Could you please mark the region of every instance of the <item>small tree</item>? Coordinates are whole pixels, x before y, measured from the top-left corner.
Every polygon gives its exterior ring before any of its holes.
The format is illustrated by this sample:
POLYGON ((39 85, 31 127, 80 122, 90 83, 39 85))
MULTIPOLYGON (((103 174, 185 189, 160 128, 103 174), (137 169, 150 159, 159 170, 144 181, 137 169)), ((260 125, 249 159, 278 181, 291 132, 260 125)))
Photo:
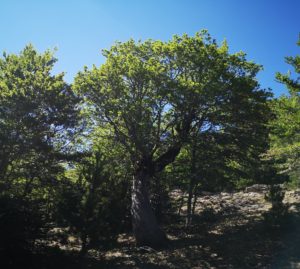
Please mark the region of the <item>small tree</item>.
POLYGON ((277 225, 282 223, 287 215, 288 211, 288 206, 285 204, 283 202, 285 194, 280 185, 271 184, 269 191, 265 196, 266 201, 270 202, 272 206, 269 212, 266 212, 264 215, 267 224, 273 225, 277 225))
POLYGON ((61 169, 58 164, 62 159, 64 149, 63 145, 70 140, 79 116, 76 106, 79 100, 72 91, 70 87, 63 79, 64 73, 56 75, 51 74, 52 69, 56 60, 50 50, 40 55, 30 44, 19 55, 9 54, 11 55, 4 54, 4 57, 0 59, 0 180, 13 184, 16 180, 25 179, 24 190, 25 194, 31 192, 36 182, 41 182, 46 183, 48 178, 51 183, 55 176, 61 169))
MULTIPOLYGON (((277 72, 276 77, 278 82, 282 83, 287 87, 289 94, 288 96, 284 95, 276 99, 272 103, 272 109, 276 117, 270 122, 271 130, 271 147, 267 155, 277 162, 277 166, 282 173, 285 173, 290 175, 299 182, 300 160, 300 82, 300 56, 298 55, 294 57, 286 57, 286 62, 291 65, 292 65, 296 73, 296 78, 294 79, 288 74, 285 75, 277 72)), ((300 46, 300 39, 297 44, 300 46)))
POLYGON ((110 165, 101 152, 98 149, 91 157, 83 159, 77 166, 75 170, 68 170, 67 177, 61 184, 57 199, 57 215, 59 222, 63 225, 70 227, 72 232, 80 236, 82 246, 81 253, 85 254, 89 247, 101 244, 107 244, 108 241, 112 241, 124 227, 124 222, 127 211, 127 195, 128 191, 126 182, 116 179, 112 180, 112 173, 110 173, 110 165))
POLYGON ((79 116, 76 107, 79 100, 72 91, 70 87, 63 79, 64 74, 53 75, 52 70, 56 60, 50 50, 40 54, 30 45, 24 48, 18 55, 12 54, 5 54, 0 59, 0 201, 1 205, 0 219, 1 239, 0 252, 9 250, 13 261, 18 254, 18 249, 25 249, 32 248, 36 239, 45 236, 45 231, 49 226, 52 215, 51 204, 53 204, 53 193, 57 186, 57 179, 64 169, 60 162, 64 160, 66 148, 61 147, 71 139, 79 116))

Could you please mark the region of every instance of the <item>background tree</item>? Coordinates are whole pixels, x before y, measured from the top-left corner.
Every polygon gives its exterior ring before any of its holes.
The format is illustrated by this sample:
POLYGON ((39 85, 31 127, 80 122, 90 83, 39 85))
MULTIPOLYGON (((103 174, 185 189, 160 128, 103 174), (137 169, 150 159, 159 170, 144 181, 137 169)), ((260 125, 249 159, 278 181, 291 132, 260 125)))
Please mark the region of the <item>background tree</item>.
POLYGON ((126 221, 128 210, 127 203, 128 186, 127 182, 121 176, 117 177, 112 173, 110 159, 104 156, 98 148, 90 157, 82 159, 80 163, 76 165, 75 169, 71 169, 67 171, 65 180, 60 184, 56 202, 57 202, 57 211, 58 223, 62 226, 71 229, 69 230, 80 237, 82 246, 80 252, 84 255, 89 248, 112 244, 115 240, 118 234, 126 228, 126 221))
POLYGON ((185 35, 181 37, 175 36, 171 41, 165 42, 151 40, 136 43, 132 40, 124 43, 119 43, 103 53, 106 58, 106 63, 99 68, 94 67, 90 70, 86 69, 77 76, 75 82, 75 88, 84 96, 86 103, 92 106, 96 116, 102 121, 102 125, 107 125, 119 143, 126 149, 130 157, 133 170, 132 207, 132 217, 133 229, 137 244, 142 245, 158 246, 165 242, 166 236, 159 227, 156 220, 149 201, 148 186, 153 176, 164 169, 168 164, 172 163, 194 130, 204 131, 209 130, 225 134, 229 131, 228 139, 237 141, 238 148, 248 147, 250 143, 244 143, 244 138, 259 136, 264 127, 258 116, 263 116, 267 93, 259 89, 255 76, 261 67, 253 63, 247 62, 243 53, 229 54, 227 44, 218 45, 205 31, 193 37, 185 35))
MULTIPOLYGON (((171 178, 177 175, 178 179, 174 183, 182 182, 182 184, 176 185, 188 194, 187 201, 187 216, 186 223, 188 226, 191 222, 193 213, 192 200, 194 196, 194 204, 201 191, 215 192, 226 191, 230 191, 243 188, 256 182, 263 182, 256 171, 262 165, 260 155, 266 151, 268 144, 268 132, 267 123, 270 115, 270 111, 266 104, 260 111, 249 111, 248 114, 253 113, 253 118, 247 122, 250 127, 252 123, 252 132, 243 132, 243 125, 247 127, 246 125, 247 119, 244 119, 243 124, 235 126, 239 129, 231 129, 227 131, 221 130, 199 130, 190 137, 189 141, 173 164, 171 171, 171 178), (259 117, 258 125, 256 126, 261 129, 255 131, 254 118, 259 117), (239 135, 243 136, 240 139, 239 135)), ((233 117, 229 113, 228 117, 233 117)), ((241 106, 240 111, 244 108, 241 106)))
POLYGON ((57 158, 64 149, 62 144, 66 143, 74 129, 78 116, 76 109, 78 99, 72 92, 70 87, 63 79, 63 73, 56 75, 51 74, 52 69, 56 60, 53 56, 52 52, 47 51, 43 54, 38 54, 36 50, 30 44, 18 55, 8 55, 4 54, 4 58, 0 60, 0 100, 1 104, 0 115, 0 132, 1 180, 7 183, 12 180, 23 177, 26 178, 27 183, 26 187, 28 192, 36 178, 43 179, 47 176, 51 177, 52 172, 50 168, 59 169, 54 167, 61 158, 57 158))
MULTIPOLYGON (((291 65, 292 65, 295 70, 296 74, 295 78, 291 77, 290 74, 285 74, 277 73, 276 77, 279 82, 285 84, 288 90, 289 94, 280 97, 271 102, 273 112, 275 115, 274 119, 270 122, 271 128, 271 147, 268 153, 269 156, 275 160, 280 171, 288 174, 294 178, 297 183, 299 179, 300 159, 300 80, 300 56, 298 55, 294 57, 287 57, 286 62, 291 65)), ((297 44, 300 46, 300 39, 297 44)))
POLYGON ((61 163, 67 155, 67 147, 63 147, 72 139, 79 115, 76 109, 79 100, 72 91, 70 87, 63 79, 64 73, 53 75, 52 70, 56 60, 50 50, 40 54, 30 45, 17 55, 13 54, 5 54, 0 60, 0 195, 1 205, 0 214, 1 236, 4 248, 11 246, 12 252, 16 251, 17 246, 33 245, 34 239, 40 236, 40 231, 48 225, 52 210, 53 200, 53 193, 58 183, 58 178, 63 175, 64 169, 61 163))

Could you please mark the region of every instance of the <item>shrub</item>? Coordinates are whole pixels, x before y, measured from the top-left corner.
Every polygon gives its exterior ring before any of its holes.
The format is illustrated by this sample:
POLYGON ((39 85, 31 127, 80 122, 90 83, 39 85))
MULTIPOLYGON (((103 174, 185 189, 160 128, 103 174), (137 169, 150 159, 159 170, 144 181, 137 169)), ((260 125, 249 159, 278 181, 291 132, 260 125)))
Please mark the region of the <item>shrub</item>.
POLYGON ((283 198, 284 200, 285 193, 280 185, 271 185, 269 191, 265 196, 266 201, 270 202, 272 206, 269 212, 267 212, 264 216, 266 222, 271 225, 278 225, 282 224, 286 217, 288 212, 288 207, 283 202, 283 198))

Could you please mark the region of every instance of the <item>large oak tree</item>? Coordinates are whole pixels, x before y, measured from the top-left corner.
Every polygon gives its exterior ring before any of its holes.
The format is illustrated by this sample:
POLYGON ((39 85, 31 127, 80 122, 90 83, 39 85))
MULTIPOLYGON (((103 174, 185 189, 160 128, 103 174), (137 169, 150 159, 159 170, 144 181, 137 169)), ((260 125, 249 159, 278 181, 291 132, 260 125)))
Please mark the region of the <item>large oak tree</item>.
POLYGON ((260 89, 255 77, 261 66, 245 60, 245 53, 230 54, 226 42, 219 46, 204 30, 193 37, 187 35, 175 36, 168 42, 148 40, 144 42, 136 42, 132 40, 124 43, 117 43, 110 49, 103 52, 106 62, 98 68, 86 69, 75 78, 75 88, 84 96, 86 106, 90 106, 95 116, 102 126, 106 126, 110 135, 127 150, 130 157, 133 169, 132 206, 132 217, 133 231, 138 245, 159 246, 166 242, 166 236, 158 225, 150 205, 148 190, 149 183, 152 177, 173 162, 192 132, 216 132, 224 134, 223 138, 233 142, 234 146, 238 148, 251 147, 254 140, 244 139, 261 135, 265 131, 266 100, 270 94, 260 89))

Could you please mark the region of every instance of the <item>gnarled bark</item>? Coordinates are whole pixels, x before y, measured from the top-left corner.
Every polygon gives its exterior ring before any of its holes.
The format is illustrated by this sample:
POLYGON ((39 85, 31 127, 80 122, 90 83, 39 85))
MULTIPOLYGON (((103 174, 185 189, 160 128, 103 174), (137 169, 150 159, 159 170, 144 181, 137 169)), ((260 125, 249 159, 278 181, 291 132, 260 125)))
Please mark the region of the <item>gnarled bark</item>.
POLYGON ((138 246, 149 246, 154 248, 158 248, 167 244, 167 237, 159 225, 150 203, 148 188, 150 179, 157 173, 163 170, 166 165, 173 162, 176 157, 179 153, 182 145, 177 143, 171 147, 163 154, 155 160, 150 157, 145 157, 135 164, 137 164, 133 179, 132 198, 132 204, 131 208, 132 218, 133 232, 138 246))
POLYGON ((154 213, 152 209, 150 204, 149 195, 147 190, 150 176, 145 170, 138 170, 135 174, 133 179, 132 198, 132 219, 133 231, 136 241, 137 246, 149 246, 154 248, 158 248, 164 246, 167 242, 167 238, 165 234, 159 226, 154 213))

